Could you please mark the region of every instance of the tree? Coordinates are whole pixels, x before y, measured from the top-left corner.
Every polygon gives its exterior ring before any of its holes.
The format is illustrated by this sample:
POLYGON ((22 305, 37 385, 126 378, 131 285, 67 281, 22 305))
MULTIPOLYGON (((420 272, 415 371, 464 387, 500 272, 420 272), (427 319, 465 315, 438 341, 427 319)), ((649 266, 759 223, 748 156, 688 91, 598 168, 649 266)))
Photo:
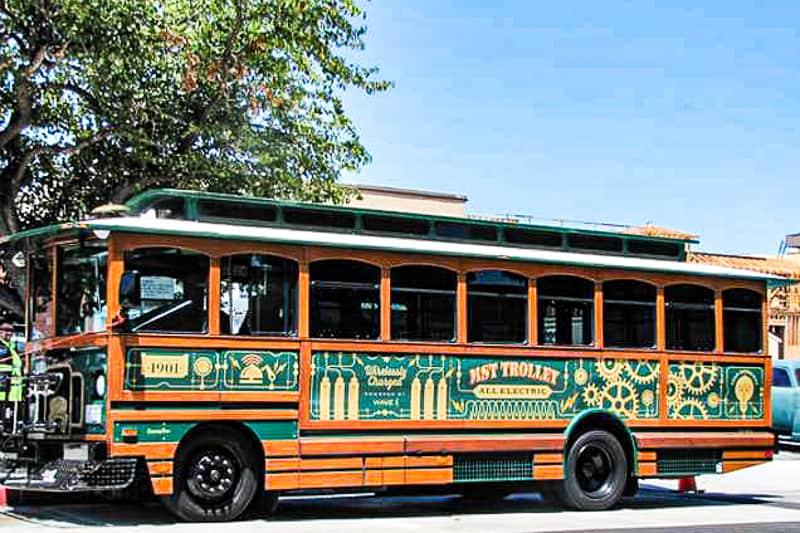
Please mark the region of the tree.
MULTIPOLYGON (((360 66, 349 58, 363 48, 364 12, 351 0, 0 0, 0 236, 51 222, 76 219, 103 202, 122 202, 135 193, 153 187, 178 187, 313 200, 343 200, 347 193, 335 183, 341 172, 362 167, 369 157, 342 105, 342 92, 350 87, 371 93, 388 89, 389 83, 376 79, 377 69, 360 66)), ((19 301, 0 285, 0 306, 20 313, 19 301)))

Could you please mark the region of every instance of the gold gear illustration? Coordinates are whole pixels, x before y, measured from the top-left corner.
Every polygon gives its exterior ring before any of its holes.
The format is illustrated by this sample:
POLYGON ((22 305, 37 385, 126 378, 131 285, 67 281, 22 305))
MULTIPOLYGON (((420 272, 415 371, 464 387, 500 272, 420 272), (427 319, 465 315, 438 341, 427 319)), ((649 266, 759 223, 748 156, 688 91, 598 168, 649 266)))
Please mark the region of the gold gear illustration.
POLYGON ((598 374, 607 380, 612 382, 620 380, 622 371, 624 367, 622 361, 611 359, 603 359, 595 362, 595 368, 598 374))
POLYGON ((642 385, 653 383, 658 377, 659 373, 659 366, 658 362, 638 361, 626 361, 624 364, 624 368, 630 380, 637 384, 642 385))
POLYGON ((643 391, 641 396, 642 400, 642 404, 646 407, 649 407, 653 405, 655 400, 654 393, 651 389, 647 389, 643 391))
POLYGON ((596 385, 590 383, 584 387, 582 394, 583 402, 587 405, 596 407, 599 406, 602 400, 601 392, 596 385))
POLYGON ((638 409, 638 397, 635 387, 629 382, 619 380, 608 384, 604 389, 602 395, 602 407, 610 409, 627 418, 632 418, 636 416, 638 409))
POLYGON ((588 382, 589 376, 588 372, 583 368, 578 368, 574 374, 574 381, 576 385, 583 386, 588 382))
POLYGON ((699 395, 703 394, 711 389, 715 383, 717 378, 717 367, 715 364, 707 365, 699 362, 697 363, 688 363, 680 365, 680 375, 682 384, 689 393, 695 395, 699 395))
POLYGON ((667 400, 670 405, 679 401, 683 395, 683 386, 680 375, 675 374, 671 373, 668 380, 667 387, 667 400))
POLYGON ((708 419, 708 412, 704 404, 696 399, 688 399, 678 404, 673 411, 673 418, 681 420, 703 420, 708 419))

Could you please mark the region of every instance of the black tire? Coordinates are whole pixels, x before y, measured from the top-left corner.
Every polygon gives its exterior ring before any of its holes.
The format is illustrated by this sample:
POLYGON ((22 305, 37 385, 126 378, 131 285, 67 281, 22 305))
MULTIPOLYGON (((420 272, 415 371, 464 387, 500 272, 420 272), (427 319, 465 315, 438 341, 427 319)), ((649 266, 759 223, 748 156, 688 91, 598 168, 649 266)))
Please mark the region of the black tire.
POLYGON ((264 518, 272 516, 276 512, 279 501, 279 493, 276 491, 264 491, 262 490, 256 494, 250 507, 247 512, 247 517, 253 517, 264 518))
POLYGON ((564 480, 555 485, 558 498, 564 505, 573 509, 591 511, 609 509, 618 503, 626 487, 628 476, 627 459, 624 450, 618 440, 608 432, 595 430, 583 434, 573 443, 568 452, 564 480))
POLYGON ((191 436, 189 441, 180 447, 175 460, 175 474, 173 495, 160 498, 163 504, 169 511, 182 520, 196 522, 228 521, 237 519, 250 507, 258 491, 263 491, 263 478, 260 457, 245 435, 226 427, 208 427, 191 436))

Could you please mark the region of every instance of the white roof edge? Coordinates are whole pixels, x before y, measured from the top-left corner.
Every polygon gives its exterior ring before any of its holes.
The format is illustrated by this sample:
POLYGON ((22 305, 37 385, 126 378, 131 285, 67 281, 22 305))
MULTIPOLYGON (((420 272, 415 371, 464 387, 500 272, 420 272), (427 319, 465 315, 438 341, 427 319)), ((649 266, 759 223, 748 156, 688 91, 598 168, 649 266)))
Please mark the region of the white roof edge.
POLYGON ((754 271, 718 266, 667 260, 569 252, 503 246, 352 234, 214 223, 180 220, 133 217, 115 217, 89 220, 84 222, 98 229, 168 233, 187 236, 200 235, 232 239, 265 241, 288 244, 302 244, 431 254, 494 258, 541 263, 613 268, 631 270, 650 271, 763 280, 786 280, 781 277, 754 271))

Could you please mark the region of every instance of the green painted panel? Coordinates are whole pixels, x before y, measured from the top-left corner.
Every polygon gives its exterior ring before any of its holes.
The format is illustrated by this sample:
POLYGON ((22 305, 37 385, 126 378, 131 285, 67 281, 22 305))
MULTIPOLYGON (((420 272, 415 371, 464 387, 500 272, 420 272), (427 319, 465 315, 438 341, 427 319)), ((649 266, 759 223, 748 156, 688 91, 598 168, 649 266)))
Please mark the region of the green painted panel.
POLYGON ((380 355, 345 352, 316 352, 312 356, 311 416, 313 420, 567 420, 587 409, 596 408, 614 411, 624 418, 653 419, 658 417, 658 394, 659 366, 657 361, 627 361, 614 359, 503 357, 484 358, 441 355, 380 355))
POLYGON ((298 353, 291 351, 222 351, 202 350, 196 351, 157 349, 132 349, 127 352, 125 378, 126 390, 201 391, 207 390, 298 391, 298 353))
POLYGON ((762 365, 719 364, 710 362, 683 362, 670 364, 667 393, 668 415, 670 419, 697 420, 745 420, 762 419, 764 415, 764 369, 762 365))
MULTIPOLYGON (((158 422, 114 422, 113 437, 115 442, 123 442, 122 429, 137 429, 139 442, 178 442, 194 427, 199 423, 194 421, 184 422, 173 422, 168 420, 169 414, 165 411, 164 416, 166 420, 158 422)), ((249 421, 244 424, 254 432, 259 440, 297 439, 297 423, 293 421, 249 421)))

